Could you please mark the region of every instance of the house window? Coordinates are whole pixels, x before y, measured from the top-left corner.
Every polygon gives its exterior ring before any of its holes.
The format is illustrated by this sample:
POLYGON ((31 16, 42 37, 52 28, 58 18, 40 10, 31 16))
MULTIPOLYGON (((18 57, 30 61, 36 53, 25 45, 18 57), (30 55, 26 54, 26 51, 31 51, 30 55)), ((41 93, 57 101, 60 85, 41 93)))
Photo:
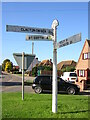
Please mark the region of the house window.
POLYGON ((86 77, 90 77, 90 71, 89 69, 87 74, 89 75, 86 77))
POLYGON ((84 53, 84 59, 88 59, 88 54, 86 53, 84 53))
POLYGON ((90 51, 88 54, 88 58, 90 59, 90 51))
POLYGON ((86 59, 90 59, 90 52, 88 53, 84 53, 83 56, 84 61, 86 59))
POLYGON ((85 71, 83 70, 79 70, 79 77, 84 77, 85 75, 85 71))

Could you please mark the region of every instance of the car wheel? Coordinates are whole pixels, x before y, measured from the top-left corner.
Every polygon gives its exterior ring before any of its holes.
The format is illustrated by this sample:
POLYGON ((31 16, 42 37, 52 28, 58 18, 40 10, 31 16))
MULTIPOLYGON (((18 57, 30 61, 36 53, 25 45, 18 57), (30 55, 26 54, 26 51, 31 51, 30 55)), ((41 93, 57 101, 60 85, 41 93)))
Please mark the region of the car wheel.
POLYGON ((76 94, 75 88, 72 87, 68 89, 68 94, 72 95, 76 94))
POLYGON ((40 93, 42 92, 42 88, 38 86, 34 88, 35 93, 41 94, 40 93))

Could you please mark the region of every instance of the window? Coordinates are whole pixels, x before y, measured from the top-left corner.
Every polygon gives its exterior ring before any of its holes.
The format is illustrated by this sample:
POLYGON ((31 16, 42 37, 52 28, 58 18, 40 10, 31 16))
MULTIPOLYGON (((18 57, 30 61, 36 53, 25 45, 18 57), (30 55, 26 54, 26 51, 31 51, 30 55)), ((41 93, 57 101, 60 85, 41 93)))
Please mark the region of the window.
POLYGON ((90 59, 90 52, 88 53, 84 53, 83 56, 84 61, 86 59, 90 59))
POLYGON ((70 73, 70 76, 73 77, 77 77, 77 74, 75 73, 70 73))
POLYGON ((83 70, 79 70, 79 75, 80 77, 84 77, 85 75, 85 71, 83 70))
POLYGON ((89 75, 86 77, 90 77, 90 71, 89 69, 87 74, 89 75))
POLYGON ((84 59, 88 59, 88 54, 86 53, 84 53, 84 59))
POLYGON ((90 59, 90 51, 88 54, 88 58, 90 59))

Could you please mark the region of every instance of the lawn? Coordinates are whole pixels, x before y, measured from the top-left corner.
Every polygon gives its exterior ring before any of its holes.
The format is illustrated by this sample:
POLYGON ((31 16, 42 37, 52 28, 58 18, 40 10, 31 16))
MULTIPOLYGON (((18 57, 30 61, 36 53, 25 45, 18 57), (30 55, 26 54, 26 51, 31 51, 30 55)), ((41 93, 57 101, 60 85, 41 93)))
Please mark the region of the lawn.
POLYGON ((50 94, 35 94, 25 93, 25 98, 23 102, 21 99, 21 93, 3 93, 2 96, 2 117, 5 118, 65 118, 65 119, 66 120, 66 118, 84 118, 88 118, 88 96, 74 95, 63 95, 59 94, 58 97, 58 112, 55 114, 52 113, 52 95, 50 94))

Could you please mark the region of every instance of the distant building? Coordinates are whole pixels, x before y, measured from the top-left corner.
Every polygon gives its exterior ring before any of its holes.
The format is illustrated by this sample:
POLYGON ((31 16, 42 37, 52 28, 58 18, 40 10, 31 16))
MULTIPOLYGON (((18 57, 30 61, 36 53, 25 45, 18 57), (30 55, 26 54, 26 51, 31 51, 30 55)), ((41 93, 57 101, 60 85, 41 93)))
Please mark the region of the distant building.
POLYGON ((19 66, 15 66, 14 64, 13 69, 13 71, 19 71, 19 66))
POLYGON ((63 61, 57 64, 57 70, 60 70, 69 66, 75 67, 76 66, 76 62, 73 60, 65 60, 67 61, 63 61))
POLYGON ((38 66, 44 66, 44 65, 48 66, 52 66, 53 62, 52 64, 52 59, 48 60, 49 59, 45 60, 42 60, 44 61, 40 62, 38 66))
POLYGON ((78 82, 82 82, 81 83, 83 82, 82 90, 83 89, 87 88, 88 84, 90 84, 90 40, 86 40, 82 49, 78 62, 76 66, 76 70, 78 77, 78 82))

